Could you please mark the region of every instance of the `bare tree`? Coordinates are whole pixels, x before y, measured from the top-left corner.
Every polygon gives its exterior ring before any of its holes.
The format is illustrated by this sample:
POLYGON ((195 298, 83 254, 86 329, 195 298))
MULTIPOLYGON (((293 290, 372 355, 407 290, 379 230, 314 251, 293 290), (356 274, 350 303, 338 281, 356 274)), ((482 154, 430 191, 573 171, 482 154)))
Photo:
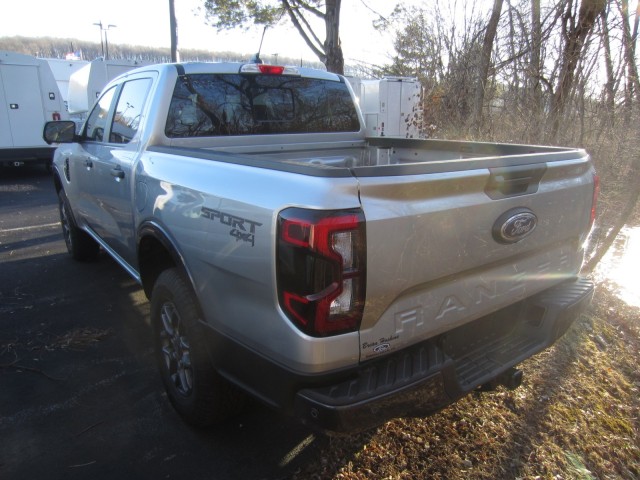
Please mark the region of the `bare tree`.
POLYGON ((560 125, 571 91, 574 86, 576 68, 581 57, 586 40, 591 32, 598 17, 602 15, 606 7, 607 0, 582 0, 576 17, 574 0, 567 0, 562 17, 562 33, 564 40, 564 48, 562 53, 560 70, 557 87, 552 99, 551 113, 552 117, 552 128, 550 138, 551 143, 557 143, 560 125))
POLYGON ((339 33, 341 0, 205 0, 204 4, 207 18, 218 29, 229 29, 253 24, 271 26, 278 24, 284 18, 288 18, 304 41, 311 50, 326 67, 328 71, 343 74, 344 70, 344 60, 339 33), (319 19, 324 25, 325 30, 324 41, 315 29, 312 22, 319 19))
POLYGON ((531 18, 532 22, 531 29, 531 52, 529 68, 531 91, 533 134, 535 138, 541 138, 541 132, 543 103, 541 77, 542 78, 541 52, 542 44, 542 33, 540 0, 531 0, 531 18))
POLYGON ((480 59, 480 63, 474 97, 473 126, 478 131, 481 125, 484 102, 485 91, 490 63, 491 63, 491 54, 502 10, 503 0, 494 0, 491 17, 487 26, 484 37, 480 59))
POLYGON ((606 76, 606 81, 604 85, 605 102, 607 115, 606 121, 613 125, 615 121, 615 91, 616 81, 611 46, 611 40, 609 26, 609 9, 606 9, 599 18, 602 34, 602 43, 604 51, 604 57, 606 76))

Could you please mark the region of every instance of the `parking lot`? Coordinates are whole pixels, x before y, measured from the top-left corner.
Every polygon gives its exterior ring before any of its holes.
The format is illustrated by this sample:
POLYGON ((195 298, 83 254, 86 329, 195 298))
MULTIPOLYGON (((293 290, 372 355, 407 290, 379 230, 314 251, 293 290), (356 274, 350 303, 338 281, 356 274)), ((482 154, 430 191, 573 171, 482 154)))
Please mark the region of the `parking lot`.
POLYGON ((58 221, 57 202, 51 175, 41 165, 18 168, 0 168, 0 479, 39 479, 108 478, 273 479, 288 478, 314 456, 315 447, 328 440, 258 404, 251 404, 242 415, 209 431, 197 431, 183 424, 168 402, 154 364, 148 322, 149 306, 139 286, 104 253, 93 263, 77 263, 67 254, 58 221))

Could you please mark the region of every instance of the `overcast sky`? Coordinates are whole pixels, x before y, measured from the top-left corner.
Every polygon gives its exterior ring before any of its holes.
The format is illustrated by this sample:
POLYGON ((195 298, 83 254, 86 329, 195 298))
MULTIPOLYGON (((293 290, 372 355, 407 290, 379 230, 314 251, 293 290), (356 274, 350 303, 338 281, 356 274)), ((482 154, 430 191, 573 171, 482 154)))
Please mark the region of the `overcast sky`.
MULTIPOLYGON (((93 24, 101 21, 105 29, 109 24, 116 25, 107 31, 109 43, 152 46, 170 48, 168 0, 2 0, 3 6, 0 18, 0 36, 48 36, 60 38, 74 38, 99 43, 101 29, 93 24)), ((204 0, 175 0, 176 15, 178 23, 178 43, 180 48, 195 48, 216 51, 232 51, 249 55, 257 51, 263 30, 257 26, 245 32, 219 33, 204 23, 204 14, 198 11, 204 0)), ((341 36, 346 62, 355 60, 381 64, 393 53, 391 35, 384 36, 374 30, 371 23, 375 16, 363 5, 362 0, 346 0, 342 2, 341 25, 341 36)), ((275 54, 308 60, 317 60, 298 34, 292 29, 279 28, 273 31, 267 31, 262 48, 262 58, 266 61, 272 61, 275 54)), ((390 12, 395 4, 394 0, 366 0, 367 5, 386 15, 390 12)))

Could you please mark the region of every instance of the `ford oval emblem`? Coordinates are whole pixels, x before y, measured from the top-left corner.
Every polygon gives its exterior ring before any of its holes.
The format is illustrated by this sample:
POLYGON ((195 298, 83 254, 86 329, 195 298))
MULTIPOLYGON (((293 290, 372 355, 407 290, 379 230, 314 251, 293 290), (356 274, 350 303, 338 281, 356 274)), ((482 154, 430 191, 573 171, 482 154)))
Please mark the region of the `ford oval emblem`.
POLYGON ((507 244, 511 244, 520 241, 531 234, 536 227, 538 221, 537 217, 529 208, 519 207, 510 210, 502 214, 496 221, 493 226, 493 237, 498 243, 507 244))
POLYGON ((379 345, 378 345, 372 349, 376 353, 383 353, 389 350, 390 348, 390 344, 388 343, 383 343, 379 345))

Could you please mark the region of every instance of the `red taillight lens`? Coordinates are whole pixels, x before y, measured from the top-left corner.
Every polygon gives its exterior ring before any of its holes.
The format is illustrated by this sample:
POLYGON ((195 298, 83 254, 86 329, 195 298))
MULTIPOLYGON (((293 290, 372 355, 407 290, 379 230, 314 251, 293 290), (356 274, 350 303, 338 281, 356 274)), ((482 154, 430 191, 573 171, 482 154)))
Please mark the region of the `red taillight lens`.
POLYGON ((278 221, 277 262, 278 293, 281 307, 290 320, 302 331, 313 336, 325 336, 357 331, 361 322, 366 290, 366 245, 364 215, 361 210, 332 211, 317 211, 291 208, 280 213, 278 221))
POLYGON ((590 222, 590 228, 592 227, 595 221, 596 215, 597 200, 599 195, 600 185, 600 179, 598 175, 594 173, 593 177, 594 181, 594 186, 592 204, 590 222))

